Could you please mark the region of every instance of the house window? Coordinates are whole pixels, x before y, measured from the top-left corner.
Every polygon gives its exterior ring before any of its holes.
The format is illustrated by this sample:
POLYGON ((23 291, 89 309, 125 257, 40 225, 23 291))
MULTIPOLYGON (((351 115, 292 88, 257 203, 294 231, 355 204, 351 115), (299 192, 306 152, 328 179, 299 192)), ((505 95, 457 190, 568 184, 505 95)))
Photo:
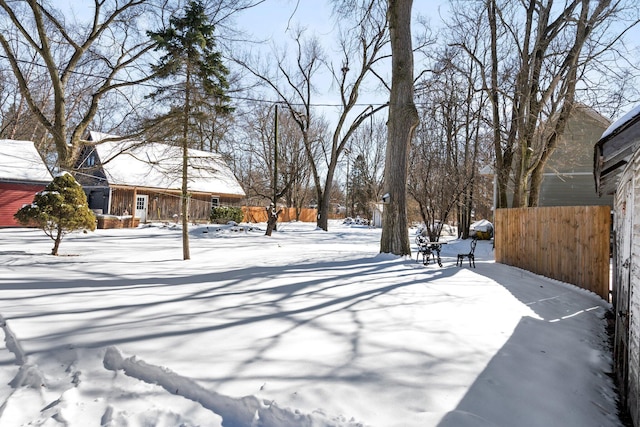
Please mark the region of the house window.
POLYGON ((219 199, 219 197, 212 197, 211 202, 211 206, 212 208, 220 206, 219 199))
POLYGON ((93 153, 86 158, 86 165, 89 167, 91 167, 95 165, 96 161, 95 154, 93 153))
POLYGON ((143 197, 138 197, 136 201, 136 210, 144 210, 145 208, 145 198, 143 197))

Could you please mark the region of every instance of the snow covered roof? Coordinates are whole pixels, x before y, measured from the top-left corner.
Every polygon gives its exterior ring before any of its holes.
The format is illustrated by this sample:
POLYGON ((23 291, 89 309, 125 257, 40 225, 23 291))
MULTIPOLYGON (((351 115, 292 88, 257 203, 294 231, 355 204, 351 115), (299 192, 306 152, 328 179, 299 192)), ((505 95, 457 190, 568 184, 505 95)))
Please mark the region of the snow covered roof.
POLYGON ((49 183, 53 178, 32 141, 27 141, 0 139, 0 180, 5 181, 35 182, 40 183, 49 183))
POLYGON ((606 129, 601 138, 603 139, 621 129, 629 122, 637 116, 640 116, 640 105, 638 105, 619 119, 614 122, 606 129))
POLYGON ((594 175, 598 194, 612 194, 616 191, 617 184, 624 166, 629 162, 633 153, 640 149, 640 104, 629 112, 606 129, 601 138, 596 144, 594 148, 594 175))
POLYGON ((477 231, 481 231, 485 232, 489 231, 493 229, 493 227, 492 223, 485 219, 481 219, 481 220, 475 222, 470 225, 470 229, 477 231))
MULTIPOLYGON (((101 166, 110 185, 117 185, 180 190, 182 183, 182 148, 161 143, 143 143, 139 141, 124 140, 98 142, 95 146, 101 166)), ((189 149, 188 191, 241 196, 246 195, 231 170, 219 154, 192 149, 189 149)), ((91 140, 95 142, 105 139, 106 135, 92 132, 91 140)))

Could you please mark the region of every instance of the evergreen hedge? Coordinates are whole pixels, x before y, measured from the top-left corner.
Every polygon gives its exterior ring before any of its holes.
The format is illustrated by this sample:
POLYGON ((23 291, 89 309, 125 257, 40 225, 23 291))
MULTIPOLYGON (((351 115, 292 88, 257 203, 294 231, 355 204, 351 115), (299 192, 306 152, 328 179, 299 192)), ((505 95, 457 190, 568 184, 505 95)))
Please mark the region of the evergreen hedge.
POLYGON ((218 206, 211 209, 210 219, 211 223, 224 224, 231 221, 238 223, 242 222, 244 217, 244 213, 241 208, 237 207, 232 207, 218 206))

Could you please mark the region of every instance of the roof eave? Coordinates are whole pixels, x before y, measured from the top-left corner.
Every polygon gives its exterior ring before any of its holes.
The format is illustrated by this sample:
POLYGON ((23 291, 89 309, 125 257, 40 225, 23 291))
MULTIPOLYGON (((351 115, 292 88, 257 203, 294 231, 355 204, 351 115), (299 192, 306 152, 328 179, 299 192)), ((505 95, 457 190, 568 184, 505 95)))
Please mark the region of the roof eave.
POLYGON ((596 190, 599 195, 614 193, 623 170, 630 160, 632 156, 640 147, 640 114, 638 114, 611 133, 599 140, 594 147, 594 176, 596 184, 596 190))

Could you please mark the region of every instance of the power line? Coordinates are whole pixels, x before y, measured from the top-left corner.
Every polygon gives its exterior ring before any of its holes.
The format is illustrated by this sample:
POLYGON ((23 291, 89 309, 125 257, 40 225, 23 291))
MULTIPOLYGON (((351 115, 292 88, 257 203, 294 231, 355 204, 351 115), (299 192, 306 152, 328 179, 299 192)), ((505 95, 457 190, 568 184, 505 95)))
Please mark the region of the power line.
MULTIPOLYGON (((227 93, 226 96, 231 99, 237 101, 244 101, 268 104, 273 105, 286 103, 292 106, 304 106, 304 103, 286 102, 279 100, 273 100, 244 96, 235 95, 227 93)), ((95 74, 84 72, 82 71, 70 70, 69 73, 78 76, 88 78, 105 79, 105 77, 95 74)), ((155 84, 147 82, 141 82, 137 83, 131 83, 131 86, 137 85, 146 87, 152 89, 166 89, 168 85, 155 84)), ((343 107, 343 105, 338 103, 309 103, 308 105, 312 107, 343 107)), ((356 103, 355 106, 365 107, 370 106, 381 106, 386 104, 386 102, 369 102, 365 103, 356 103)), ((35 66, 42 68, 46 68, 45 65, 21 59, 16 59, 17 62, 35 66)), ((117 83, 130 83, 128 80, 120 79, 114 77, 115 78, 110 79, 117 83)), ((0 58, 7 60, 10 59, 5 55, 0 53, 0 58)))

